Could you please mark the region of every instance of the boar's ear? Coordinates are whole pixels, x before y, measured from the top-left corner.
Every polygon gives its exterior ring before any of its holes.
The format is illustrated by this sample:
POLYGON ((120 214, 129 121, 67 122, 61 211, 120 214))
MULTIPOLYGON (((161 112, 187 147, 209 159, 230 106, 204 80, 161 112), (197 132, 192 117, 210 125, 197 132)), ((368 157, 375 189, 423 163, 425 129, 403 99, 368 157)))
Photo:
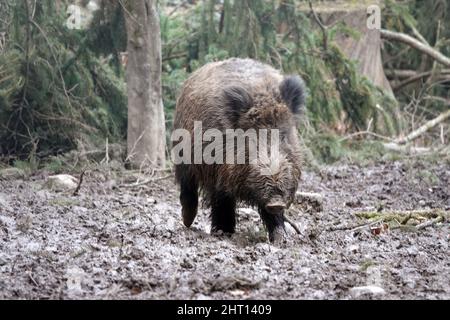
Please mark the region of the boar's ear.
POLYGON ((284 78, 280 85, 279 90, 280 88, 281 97, 283 100, 294 114, 298 114, 301 113, 302 109, 305 104, 305 86, 304 82, 301 77, 297 76, 289 76, 284 78))
POLYGON ((226 113, 231 121, 232 123, 236 124, 242 114, 246 112, 252 107, 253 103, 252 97, 250 95, 247 90, 241 87, 234 86, 230 87, 224 89, 223 94, 225 102, 224 104, 226 108, 226 113))

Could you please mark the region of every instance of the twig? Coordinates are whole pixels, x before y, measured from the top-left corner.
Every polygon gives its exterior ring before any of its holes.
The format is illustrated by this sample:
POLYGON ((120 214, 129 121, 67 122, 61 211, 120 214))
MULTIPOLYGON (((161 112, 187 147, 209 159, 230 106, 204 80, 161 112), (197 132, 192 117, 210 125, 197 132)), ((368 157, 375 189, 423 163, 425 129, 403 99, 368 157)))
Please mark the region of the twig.
POLYGON ((424 222, 416 226, 416 229, 419 230, 424 229, 431 226, 436 225, 434 224, 442 222, 444 221, 444 217, 442 216, 440 216, 436 218, 435 219, 424 222))
POLYGON ((175 14, 178 9, 184 5, 184 2, 180 1, 180 3, 179 3, 168 13, 167 17, 170 17, 175 14))
POLYGON ((135 23, 141 27, 142 27, 142 25, 133 15, 127 8, 125 4, 124 4, 122 0, 118 0, 119 3, 123 10, 126 15, 130 17, 130 19, 134 21, 135 23))
POLYGON ((84 174, 85 176, 86 169, 84 169, 80 175, 79 181, 77 186, 72 195, 75 196, 77 196, 79 193, 81 186, 83 182, 84 174))
POLYGON ((38 282, 33 278, 35 277, 33 277, 31 272, 29 272, 28 275, 31 282, 37 287, 39 287, 39 286, 38 282))
POLYGON ((383 219, 378 219, 376 220, 371 222, 355 225, 348 225, 333 227, 328 228, 328 231, 340 231, 347 230, 356 231, 362 229, 366 227, 369 227, 373 225, 383 221, 383 219))
POLYGON ((412 218, 412 214, 411 212, 399 223, 402 225, 406 225, 408 221, 412 218))
POLYGON ((301 232, 297 225, 291 220, 288 217, 284 216, 283 217, 285 222, 286 222, 290 225, 291 225, 293 229, 298 233, 296 234, 301 234, 301 232))

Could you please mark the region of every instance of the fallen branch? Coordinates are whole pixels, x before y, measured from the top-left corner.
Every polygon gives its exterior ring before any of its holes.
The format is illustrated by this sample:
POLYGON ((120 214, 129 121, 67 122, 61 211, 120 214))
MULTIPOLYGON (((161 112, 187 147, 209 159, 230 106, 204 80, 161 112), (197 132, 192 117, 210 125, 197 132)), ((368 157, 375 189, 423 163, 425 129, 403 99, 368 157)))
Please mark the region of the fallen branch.
POLYGON ((343 142, 350 139, 363 135, 367 135, 371 136, 384 140, 388 141, 392 141, 394 140, 390 138, 382 135, 380 135, 370 131, 362 131, 354 133, 340 139, 339 142, 343 142))
POLYGON ((432 209, 430 210, 397 211, 385 212, 374 211, 372 212, 360 212, 355 214, 357 217, 370 220, 370 221, 357 225, 347 225, 327 228, 328 231, 337 231, 350 230, 353 232, 370 227, 380 223, 385 223, 392 222, 397 225, 392 226, 391 224, 388 228, 393 229, 402 228, 406 230, 417 231, 434 225, 438 223, 443 222, 449 219, 450 212, 439 209, 432 209))
POLYGON ((422 126, 417 129, 409 134, 405 137, 396 140, 396 144, 403 145, 416 139, 429 130, 434 127, 441 123, 447 119, 450 118, 450 109, 445 112, 441 114, 436 118, 429 121, 422 126))
POLYGON ((429 148, 421 147, 416 147, 409 145, 400 145, 396 143, 392 142, 393 143, 383 143, 383 146, 386 150, 391 151, 409 154, 417 155, 421 155, 432 152, 433 150, 429 148))
POLYGON ((438 51, 426 44, 406 34, 387 30, 381 28, 380 33, 382 38, 389 40, 398 41, 408 45, 426 54, 432 58, 436 61, 450 68, 450 59, 438 51))
POLYGON ((445 220, 443 216, 440 216, 432 220, 427 221, 416 226, 416 229, 419 230, 424 229, 426 228, 434 225, 441 222, 445 222, 443 221, 445 220))
POLYGON ((127 184, 122 184, 117 187, 121 188, 130 188, 137 187, 160 181, 165 180, 174 176, 173 174, 170 174, 162 177, 149 179, 139 183, 127 184))
POLYGON ((328 231, 341 231, 350 230, 354 232, 364 228, 373 226, 374 225, 383 221, 383 219, 377 219, 377 220, 366 223, 359 224, 355 225, 345 225, 341 226, 333 227, 328 228, 328 231))
POLYGON ((357 217, 362 218, 369 219, 378 218, 382 217, 386 221, 394 219, 401 221, 406 217, 410 215, 414 218, 420 217, 425 218, 435 218, 441 216, 448 215, 450 212, 440 209, 431 209, 427 210, 418 210, 404 211, 400 210, 396 211, 371 211, 359 212, 355 214, 357 217))

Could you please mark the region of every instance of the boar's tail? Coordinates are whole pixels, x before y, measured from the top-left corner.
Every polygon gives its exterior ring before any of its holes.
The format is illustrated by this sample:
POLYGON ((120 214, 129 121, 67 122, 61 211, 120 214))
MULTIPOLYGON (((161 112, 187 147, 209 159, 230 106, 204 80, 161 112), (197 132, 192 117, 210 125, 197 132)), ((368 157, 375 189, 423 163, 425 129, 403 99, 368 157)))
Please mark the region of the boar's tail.
POLYGON ((293 76, 288 76, 284 78, 279 87, 281 96, 283 100, 291 110, 293 114, 300 114, 304 112, 305 103, 306 97, 306 88, 305 84, 303 80, 300 76, 295 75, 293 76))

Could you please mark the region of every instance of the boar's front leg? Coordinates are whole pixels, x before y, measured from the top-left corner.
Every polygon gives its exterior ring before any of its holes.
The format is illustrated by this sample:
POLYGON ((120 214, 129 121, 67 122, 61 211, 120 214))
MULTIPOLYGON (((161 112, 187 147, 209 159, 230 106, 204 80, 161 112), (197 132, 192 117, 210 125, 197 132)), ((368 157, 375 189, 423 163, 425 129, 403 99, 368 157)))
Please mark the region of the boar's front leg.
POLYGON ((219 191, 214 191, 211 196, 211 232, 215 232, 222 231, 225 233, 235 233, 236 217, 236 201, 234 197, 226 193, 219 191))
POLYGON ((180 185, 181 189, 180 196, 180 200, 182 207, 182 212, 183 222, 186 227, 190 227, 192 224, 197 214, 198 208, 198 186, 197 182, 193 179, 187 180, 189 179, 182 179, 180 185))
POLYGON ((265 208, 259 210, 262 219, 267 229, 269 236, 269 242, 276 242, 284 240, 285 231, 285 227, 284 222, 283 213, 276 213, 270 212, 265 208))

